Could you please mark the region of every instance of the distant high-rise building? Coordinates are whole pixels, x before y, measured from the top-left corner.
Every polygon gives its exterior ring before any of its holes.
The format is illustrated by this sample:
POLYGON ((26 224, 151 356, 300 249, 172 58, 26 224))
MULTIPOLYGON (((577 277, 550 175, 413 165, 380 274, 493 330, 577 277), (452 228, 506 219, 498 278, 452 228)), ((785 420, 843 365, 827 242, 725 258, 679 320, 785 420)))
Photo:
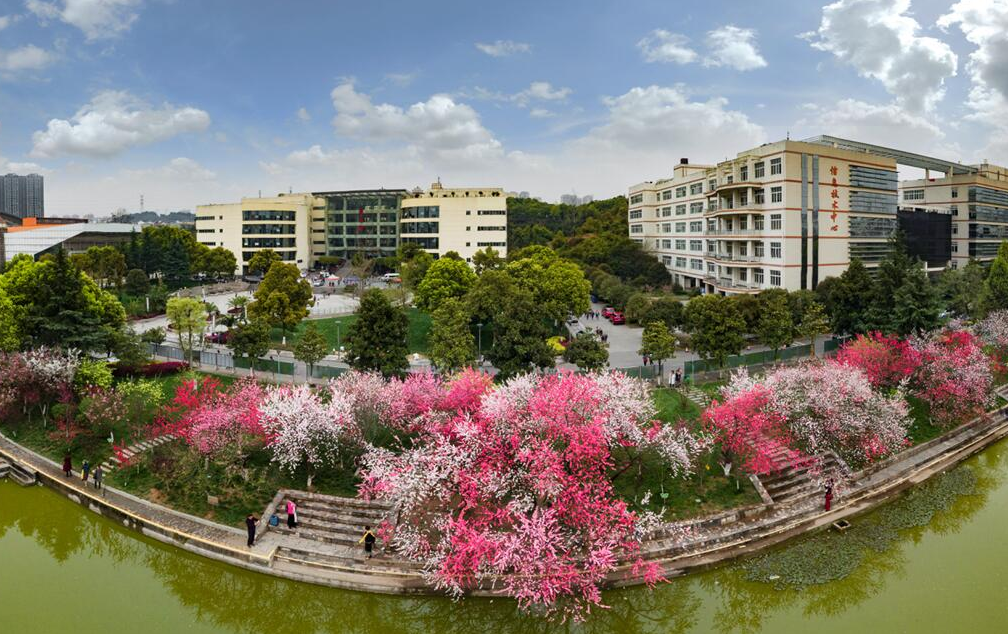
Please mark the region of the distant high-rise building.
POLYGON ((518 195, 518 198, 523 199, 527 199, 530 197, 530 193, 527 191, 522 190, 518 195))
POLYGON ((20 218, 33 217, 39 218, 44 217, 44 177, 35 173, 23 176, 11 173, 0 178, 0 213, 20 218))
POLYGON ((575 205, 579 204, 579 197, 575 194, 565 194, 561 196, 560 201, 561 204, 571 205, 575 205))
POLYGON ((580 200, 580 204, 587 204, 592 202, 593 200, 593 196, 591 195, 584 195, 580 200))

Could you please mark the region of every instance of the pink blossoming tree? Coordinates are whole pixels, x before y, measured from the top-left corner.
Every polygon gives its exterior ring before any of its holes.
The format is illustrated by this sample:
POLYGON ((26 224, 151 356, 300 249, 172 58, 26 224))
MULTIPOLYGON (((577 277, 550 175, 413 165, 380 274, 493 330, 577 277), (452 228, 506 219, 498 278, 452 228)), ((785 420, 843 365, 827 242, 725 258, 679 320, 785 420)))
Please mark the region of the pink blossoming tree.
POLYGON ((880 389, 891 389, 912 376, 921 362, 920 355, 908 341, 876 332, 858 336, 853 340, 846 343, 837 353, 835 359, 837 363, 859 369, 863 372, 873 387, 880 389))
POLYGON ((922 362, 915 376, 916 394, 929 404, 932 420, 941 427, 948 428, 955 426, 983 413, 990 399, 993 379, 990 360, 981 348, 979 338, 966 331, 941 332, 919 344, 922 362))

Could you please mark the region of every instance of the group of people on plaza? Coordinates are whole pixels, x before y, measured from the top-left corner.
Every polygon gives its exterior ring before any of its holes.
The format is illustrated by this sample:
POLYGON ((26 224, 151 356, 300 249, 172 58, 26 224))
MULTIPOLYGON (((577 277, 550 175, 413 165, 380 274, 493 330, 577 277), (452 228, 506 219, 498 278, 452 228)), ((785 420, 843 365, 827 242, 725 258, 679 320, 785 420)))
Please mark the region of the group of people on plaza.
MULTIPOLYGON (((92 471, 88 459, 82 461, 81 470, 81 479, 87 487, 90 476, 93 480, 93 486, 97 489, 103 489, 103 485, 104 471, 99 463, 92 471)), ((72 460, 69 453, 64 456, 62 468, 66 478, 72 477, 72 460)))

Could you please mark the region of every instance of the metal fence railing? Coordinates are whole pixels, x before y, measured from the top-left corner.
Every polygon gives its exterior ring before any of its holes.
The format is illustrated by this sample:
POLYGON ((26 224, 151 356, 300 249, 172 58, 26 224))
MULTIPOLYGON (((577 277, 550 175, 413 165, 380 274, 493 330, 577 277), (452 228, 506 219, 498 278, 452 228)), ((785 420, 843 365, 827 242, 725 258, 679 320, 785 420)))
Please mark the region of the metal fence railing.
MULTIPOLYGON (((759 351, 728 357, 724 366, 720 368, 715 361, 701 359, 684 362, 684 378, 688 378, 699 374, 729 370, 745 367, 749 368, 770 365, 795 359, 811 357, 811 344, 803 344, 779 349, 775 355, 773 350, 759 351)), ((824 350, 826 354, 834 353, 848 338, 832 338, 824 341, 824 350)))

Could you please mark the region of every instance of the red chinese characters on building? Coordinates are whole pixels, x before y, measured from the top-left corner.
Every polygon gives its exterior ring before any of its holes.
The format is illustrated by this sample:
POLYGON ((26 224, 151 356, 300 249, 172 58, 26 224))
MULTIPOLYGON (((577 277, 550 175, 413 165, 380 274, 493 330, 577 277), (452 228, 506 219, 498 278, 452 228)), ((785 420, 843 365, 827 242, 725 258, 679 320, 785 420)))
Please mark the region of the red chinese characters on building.
POLYGON ((829 167, 829 172, 831 176, 831 182, 830 184, 832 188, 830 192, 831 206, 831 211, 830 218, 833 224, 831 225, 830 230, 835 232, 838 231, 838 226, 837 221, 839 206, 839 199, 837 175, 838 175, 838 169, 836 165, 829 167))

